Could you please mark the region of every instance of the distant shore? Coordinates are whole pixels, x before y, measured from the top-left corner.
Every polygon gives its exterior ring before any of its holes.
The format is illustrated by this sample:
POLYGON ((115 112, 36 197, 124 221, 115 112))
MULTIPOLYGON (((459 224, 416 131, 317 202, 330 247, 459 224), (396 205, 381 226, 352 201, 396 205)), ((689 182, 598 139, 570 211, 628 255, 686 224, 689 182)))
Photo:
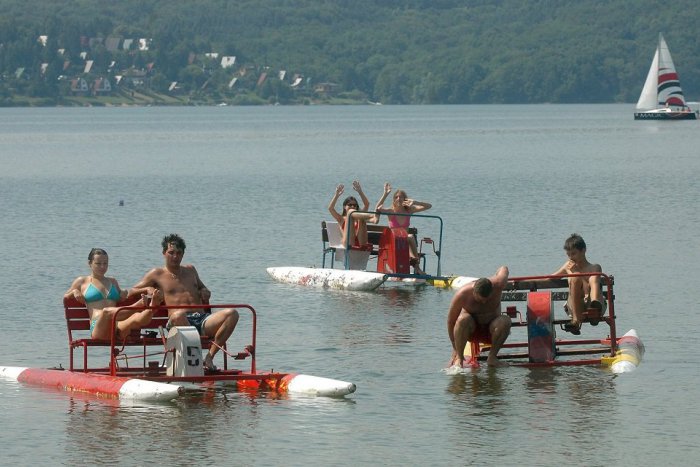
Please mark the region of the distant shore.
POLYGON ((204 95, 195 96, 187 95, 170 95, 150 91, 146 92, 119 92, 106 96, 61 96, 56 98, 44 97, 12 96, 0 99, 0 107, 118 107, 141 106, 256 106, 273 105, 377 105, 377 103, 345 96, 318 98, 311 98, 307 97, 279 102, 274 99, 264 100, 253 94, 240 94, 232 97, 204 95))

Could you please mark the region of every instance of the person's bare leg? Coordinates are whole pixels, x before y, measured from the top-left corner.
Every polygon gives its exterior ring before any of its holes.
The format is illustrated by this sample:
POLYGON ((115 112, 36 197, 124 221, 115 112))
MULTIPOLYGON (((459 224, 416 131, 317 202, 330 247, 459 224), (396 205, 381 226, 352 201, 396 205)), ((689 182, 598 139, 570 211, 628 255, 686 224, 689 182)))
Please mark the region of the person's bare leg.
POLYGON ((132 329, 139 329, 149 324, 152 319, 154 308, 162 303, 162 295, 156 294, 151 299, 150 304, 146 303, 147 299, 142 297, 142 306, 149 306, 149 308, 134 313, 124 319, 117 322, 117 326, 120 337, 124 338, 128 336, 132 329))
POLYGON ((492 321, 489 325, 492 343, 487 360, 487 365, 497 367, 508 366, 508 364, 497 359, 497 355, 509 335, 511 326, 511 321, 509 317, 504 315, 501 315, 492 321))
POLYGON ((213 362, 213 358, 219 350, 219 347, 223 347, 226 342, 234 331, 239 319, 239 313, 234 309, 223 309, 212 314, 205 322, 203 328, 204 335, 213 336, 214 344, 209 350, 205 360, 205 367, 211 369, 216 368, 213 362))
POLYGON ((580 328, 585 305, 584 300, 584 290, 583 283, 584 279, 580 277, 569 278, 569 298, 567 303, 571 314, 571 325, 575 327, 580 328))
POLYGON ((342 241, 342 246, 348 250, 354 245, 355 233, 355 229, 354 225, 353 218, 348 214, 345 219, 345 225, 343 230, 342 241))
POLYGON ((601 285, 601 280, 600 276, 592 276, 588 278, 590 292, 589 294, 591 301, 596 301, 600 303, 603 301, 601 285))
POLYGON ((451 366, 458 363, 460 367, 464 367, 464 350, 467 343, 471 338, 474 333, 476 326, 475 320, 469 314, 462 310, 454 326, 454 335, 456 358, 451 362, 451 366))
POLYGON ((426 273, 421 269, 420 264, 420 258, 417 251, 417 246, 415 237, 412 235, 408 236, 410 259, 411 257, 411 264, 413 265, 415 274, 419 274, 422 275, 426 273))

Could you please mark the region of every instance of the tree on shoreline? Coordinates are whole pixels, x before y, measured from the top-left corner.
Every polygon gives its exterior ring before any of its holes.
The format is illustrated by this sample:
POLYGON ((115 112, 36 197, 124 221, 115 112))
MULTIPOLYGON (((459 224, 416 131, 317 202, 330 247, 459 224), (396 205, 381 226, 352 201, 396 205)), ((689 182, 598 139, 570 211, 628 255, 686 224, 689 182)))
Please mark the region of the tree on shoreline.
POLYGON ((696 55, 693 30, 672 27, 680 15, 691 23, 700 16, 693 0, 679 0, 659 10, 652 0, 578 1, 525 0, 521 2, 438 0, 342 1, 203 0, 198 2, 154 0, 43 2, 40 12, 32 0, 0 0, 0 105, 11 105, 19 98, 42 98, 48 103, 84 94, 74 88, 75 79, 85 79, 94 98, 102 98, 94 83, 109 80, 113 94, 129 97, 132 93, 157 93, 174 98, 277 103, 297 103, 334 97, 400 104, 420 104, 634 102, 640 90, 661 24, 666 26, 687 96, 693 101, 700 92, 700 57, 696 55), (236 57, 233 66, 222 66, 222 57, 236 57), (634 24, 626 20, 634 14, 634 24))

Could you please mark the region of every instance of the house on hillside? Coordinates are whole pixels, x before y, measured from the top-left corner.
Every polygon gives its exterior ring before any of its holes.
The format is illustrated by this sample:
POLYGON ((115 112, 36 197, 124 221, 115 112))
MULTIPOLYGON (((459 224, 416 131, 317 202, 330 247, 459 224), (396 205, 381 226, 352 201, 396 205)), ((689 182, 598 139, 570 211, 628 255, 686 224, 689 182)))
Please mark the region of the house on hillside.
POLYGON ((90 49, 94 49, 99 46, 103 44, 103 38, 99 37, 92 37, 88 39, 88 45, 90 49))
POLYGON ((106 49, 110 52, 115 52, 118 50, 121 39, 120 37, 110 36, 105 40, 105 45, 106 49))
POLYGON ((296 88, 300 86, 302 84, 303 80, 303 76, 299 74, 295 74, 292 80, 291 86, 292 88, 296 88))
POLYGON ((89 87, 87 81, 83 78, 75 78, 70 81, 70 91, 72 95, 77 96, 86 96, 89 92, 89 87))
POLYGON ((112 89, 110 81, 106 78, 101 77, 96 79, 93 83, 93 87, 92 89, 93 95, 98 96, 102 96, 111 94, 112 89))
POLYGON ((121 82, 126 86, 133 88, 145 88, 147 81, 147 71, 142 69, 140 70, 132 68, 128 70, 123 74, 121 82))
POLYGON ((222 68, 228 68, 234 65, 236 60, 236 56, 223 56, 221 60, 221 64, 222 68))
POLYGON ((138 39, 138 49, 141 51, 148 51, 151 45, 152 39, 148 38, 142 38, 138 39))
POLYGON ((314 93, 325 96, 332 96, 336 94, 338 88, 338 84, 332 83, 319 83, 314 86, 314 93))

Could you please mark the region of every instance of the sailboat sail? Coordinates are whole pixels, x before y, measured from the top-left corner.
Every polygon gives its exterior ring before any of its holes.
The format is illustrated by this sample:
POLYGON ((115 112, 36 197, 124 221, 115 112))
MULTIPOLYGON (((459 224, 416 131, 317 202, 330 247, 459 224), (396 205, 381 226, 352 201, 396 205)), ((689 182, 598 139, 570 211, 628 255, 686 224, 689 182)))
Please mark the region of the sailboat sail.
POLYGON ((650 69, 637 105, 637 109, 647 110, 662 107, 678 107, 685 108, 686 104, 675 67, 670 52, 662 34, 659 34, 659 42, 650 69))
POLYGON ((659 48, 657 48, 641 94, 637 103, 636 108, 642 110, 652 109, 658 107, 657 100, 658 63, 659 59, 659 48))

